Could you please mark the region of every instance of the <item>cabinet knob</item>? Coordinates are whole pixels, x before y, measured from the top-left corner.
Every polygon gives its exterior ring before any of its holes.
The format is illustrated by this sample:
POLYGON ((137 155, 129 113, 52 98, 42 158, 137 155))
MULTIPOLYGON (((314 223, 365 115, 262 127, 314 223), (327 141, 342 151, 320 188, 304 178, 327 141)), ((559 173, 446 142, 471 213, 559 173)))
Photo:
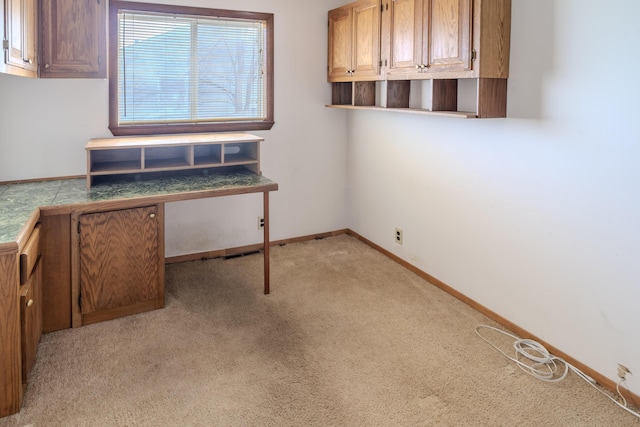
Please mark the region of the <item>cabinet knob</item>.
POLYGON ((50 64, 48 63, 44 65, 45 70, 46 69, 49 69, 50 68, 50 64))
POLYGON ((27 307, 31 307, 32 306, 34 302, 33 299, 29 299, 26 304, 27 307))
POLYGON ((33 59, 23 59, 24 62, 30 64, 30 65, 33 64, 33 59))
POLYGON ((152 219, 154 219, 156 215, 153 213, 152 213, 148 216, 152 219))

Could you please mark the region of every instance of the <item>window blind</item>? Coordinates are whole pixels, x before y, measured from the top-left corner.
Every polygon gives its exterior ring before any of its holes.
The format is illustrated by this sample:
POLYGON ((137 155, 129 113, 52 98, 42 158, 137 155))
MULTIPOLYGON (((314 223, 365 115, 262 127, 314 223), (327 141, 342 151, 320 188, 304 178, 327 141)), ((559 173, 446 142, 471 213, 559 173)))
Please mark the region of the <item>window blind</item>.
POLYGON ((130 125, 178 123, 201 123, 225 121, 243 121, 264 120, 266 116, 266 90, 264 72, 266 41, 264 22, 236 19, 192 16, 121 10, 118 14, 118 111, 119 125, 130 125))

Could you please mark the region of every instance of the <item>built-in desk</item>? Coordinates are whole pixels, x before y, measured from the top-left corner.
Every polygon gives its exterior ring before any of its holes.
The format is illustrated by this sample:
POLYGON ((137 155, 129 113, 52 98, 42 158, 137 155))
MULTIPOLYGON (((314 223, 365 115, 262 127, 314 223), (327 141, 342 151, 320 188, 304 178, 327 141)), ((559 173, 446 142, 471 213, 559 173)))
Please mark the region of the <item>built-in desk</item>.
MULTIPOLYGON (((86 178, 58 179, 39 182, 0 183, 0 344, 0 416, 6 416, 19 411, 22 404, 24 378, 22 372, 21 294, 25 293, 20 281, 20 255, 29 252, 34 245, 32 234, 36 225, 40 223, 38 249, 43 254, 35 269, 41 268, 42 288, 43 330, 48 332, 82 324, 77 301, 77 272, 80 268, 75 263, 79 217, 86 213, 116 211, 153 206, 159 209, 150 214, 152 218, 163 218, 164 203, 187 200, 255 193, 263 193, 264 236, 262 245, 264 253, 264 293, 269 294, 269 192, 278 190, 278 184, 242 166, 236 166, 157 174, 147 173, 142 177, 135 174, 117 176, 95 183, 88 191, 86 178)), ((161 253, 164 248, 164 226, 160 224, 161 253)), ((31 256, 30 265, 37 261, 31 256)), ((164 263, 164 253, 159 256, 164 263)), ((165 301, 163 292, 160 301, 165 301)))

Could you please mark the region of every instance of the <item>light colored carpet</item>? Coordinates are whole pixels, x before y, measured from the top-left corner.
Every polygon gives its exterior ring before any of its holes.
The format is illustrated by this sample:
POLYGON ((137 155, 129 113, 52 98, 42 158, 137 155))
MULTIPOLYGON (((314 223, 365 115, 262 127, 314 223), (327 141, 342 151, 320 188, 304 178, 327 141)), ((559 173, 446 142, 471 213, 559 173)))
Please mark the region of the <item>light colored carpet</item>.
MULTIPOLYGON (((0 420, 0 426, 406 426, 418 425, 531 426, 639 426, 640 422, 572 374, 560 384, 548 384, 527 375, 481 340, 474 332, 476 324, 496 324, 354 238, 345 235, 272 248, 272 294, 262 295, 262 255, 172 264, 166 269, 167 303, 164 309, 72 330, 61 331, 43 336, 21 413, 0 420)), ((496 343, 507 349, 512 344, 496 335, 496 343)))

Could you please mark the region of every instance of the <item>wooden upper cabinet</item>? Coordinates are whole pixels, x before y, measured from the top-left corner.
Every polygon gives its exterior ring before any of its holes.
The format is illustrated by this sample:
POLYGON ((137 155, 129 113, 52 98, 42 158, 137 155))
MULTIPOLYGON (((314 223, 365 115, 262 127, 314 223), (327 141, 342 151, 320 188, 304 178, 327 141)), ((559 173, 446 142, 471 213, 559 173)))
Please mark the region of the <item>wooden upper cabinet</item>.
POLYGON ((352 8, 341 8, 329 12, 329 37, 328 76, 330 80, 332 79, 346 77, 350 75, 351 65, 352 29, 352 8))
POLYGON ((463 71, 471 69, 471 36, 472 8, 471 0, 391 0, 389 9, 387 71, 391 75, 398 72, 410 75, 444 71, 463 71))
POLYGON ((36 77, 37 73, 37 7, 36 0, 5 0, 4 5, 4 22, 6 26, 3 41, 4 63, 1 71, 31 77, 36 77))
POLYGON ((380 0, 360 0, 329 12, 328 81, 335 81, 375 80, 379 78, 380 72, 380 0))
POLYGON ((396 0, 388 2, 390 5, 388 15, 390 20, 389 27, 387 31, 389 39, 388 44, 389 52, 387 62, 388 71, 390 74, 397 70, 401 70, 411 72, 418 72, 419 65, 422 64, 422 38, 423 36, 422 25, 424 13, 423 9, 428 2, 425 0, 396 0))
POLYGON ((429 0, 426 12, 426 20, 423 26, 424 33, 423 39, 428 41, 423 47, 423 54, 424 64, 428 72, 445 71, 462 71, 471 69, 471 16, 472 12, 471 0, 429 0))
POLYGON ((40 67, 40 77, 97 78, 107 78, 106 33, 106 22, 107 0, 41 0, 40 20, 41 24, 40 67))

